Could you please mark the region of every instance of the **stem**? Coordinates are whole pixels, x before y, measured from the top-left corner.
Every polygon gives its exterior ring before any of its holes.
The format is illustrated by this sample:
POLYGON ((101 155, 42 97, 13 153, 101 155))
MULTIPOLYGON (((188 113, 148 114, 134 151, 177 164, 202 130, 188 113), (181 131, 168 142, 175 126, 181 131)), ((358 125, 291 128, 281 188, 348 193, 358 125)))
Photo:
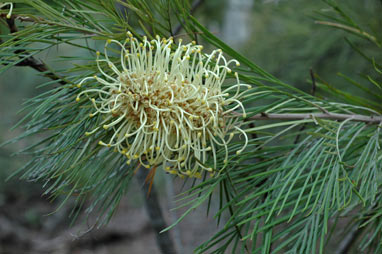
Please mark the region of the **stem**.
MULTIPOLYGON (((333 113, 327 112, 329 113, 309 113, 303 114, 297 113, 273 114, 263 113, 257 114, 247 118, 253 120, 295 120, 312 119, 316 118, 342 121, 350 119, 353 121, 363 122, 371 124, 378 124, 382 123, 382 116, 377 115, 373 116, 360 115, 356 114, 345 114, 333 113)), ((234 112, 235 115, 241 116, 242 114, 234 112)))
MULTIPOLYGON (((61 77, 58 76, 51 71, 49 69, 45 63, 40 60, 38 60, 32 56, 29 56, 16 65, 17 66, 28 66, 34 69, 39 72, 44 73, 44 76, 53 80, 57 80, 59 84, 65 84, 68 82, 63 81, 61 77)), ((18 29, 15 23, 15 15, 12 15, 11 18, 5 20, 8 26, 11 33, 17 33, 18 29)), ((13 52, 16 54, 21 54, 27 51, 20 49, 13 52)))
POLYGON ((349 252, 352 248, 353 244, 357 241, 358 237, 362 234, 364 228, 359 228, 357 224, 352 230, 343 240, 339 245, 339 247, 336 252, 336 253, 341 254, 348 254, 349 252))
POLYGON ((161 210, 155 186, 152 186, 149 192, 149 186, 147 186, 146 181, 149 172, 146 168, 140 167, 137 173, 137 178, 142 188, 145 198, 144 197, 145 203, 145 207, 150 219, 151 223, 156 235, 157 243, 158 244, 162 254, 176 254, 175 245, 168 231, 161 233, 159 232, 167 227, 166 223, 161 210))
POLYGON ((354 33, 360 36, 362 36, 366 38, 377 45, 378 47, 382 47, 381 46, 376 37, 369 34, 364 31, 360 30, 360 29, 345 25, 338 23, 331 22, 327 21, 315 21, 316 24, 319 24, 337 28, 354 33))
MULTIPOLYGON (((204 0, 197 0, 193 2, 191 7, 190 14, 192 14, 203 4, 204 0)), ((184 20, 177 26, 172 34, 175 36, 179 34, 185 24, 185 20, 184 20)))
POLYGON ((371 216, 372 218, 373 210, 377 208, 377 204, 376 203, 363 218, 360 222, 360 223, 354 226, 348 235, 346 235, 340 243, 336 253, 341 254, 348 254, 349 252, 357 241, 360 236, 362 236, 363 233, 367 226, 363 225, 366 224, 371 216))

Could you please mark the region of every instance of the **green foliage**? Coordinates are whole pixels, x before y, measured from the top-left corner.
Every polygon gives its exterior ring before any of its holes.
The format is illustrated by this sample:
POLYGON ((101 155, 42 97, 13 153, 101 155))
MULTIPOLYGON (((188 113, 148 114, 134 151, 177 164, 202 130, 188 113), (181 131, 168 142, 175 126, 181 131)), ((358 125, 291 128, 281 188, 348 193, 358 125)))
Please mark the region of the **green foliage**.
MULTIPOLYGON (((144 35, 151 39, 157 34, 167 37, 173 35, 176 26, 182 25, 189 40, 202 39, 214 47, 220 48, 230 57, 238 60, 243 65, 232 70, 239 72, 240 80, 253 86, 243 100, 247 113, 244 130, 250 136, 248 148, 239 156, 234 153, 245 142, 241 139, 229 144, 229 162, 223 172, 215 177, 204 176, 203 181, 197 182, 180 196, 179 204, 190 208, 176 223, 201 204, 216 198, 221 206, 215 214, 216 221, 224 224, 223 228, 195 250, 199 253, 326 253, 326 246, 338 220, 345 216, 351 218, 351 223, 367 232, 359 242, 359 249, 382 252, 382 246, 379 241, 382 228, 381 219, 382 152, 381 123, 377 124, 364 121, 355 121, 351 116, 380 117, 382 113, 381 90, 382 63, 378 57, 369 53, 380 51, 381 43, 380 35, 361 27, 335 1, 325 1, 330 12, 323 12, 318 23, 349 32, 348 44, 368 62, 371 71, 363 77, 362 83, 341 73, 348 85, 360 90, 363 94, 345 92, 316 75, 311 84, 326 92, 318 96, 312 95, 278 79, 227 45, 213 34, 190 13, 191 3, 183 0, 128 1, 98 0, 85 1, 75 0, 58 1, 17 0, 13 14, 17 16, 19 31, 4 36, 0 51, 1 72, 24 63, 31 57, 58 45, 68 45, 84 52, 78 56, 61 57, 60 60, 69 62, 74 66, 64 70, 46 69, 43 74, 56 79, 42 84, 48 91, 28 101, 25 109, 29 114, 19 123, 26 128, 25 133, 14 141, 40 134, 40 141, 22 151, 33 155, 32 161, 19 171, 24 179, 43 180, 47 183, 45 193, 53 196, 78 196, 77 202, 82 205, 85 197, 92 200, 88 212, 97 211, 100 226, 110 219, 121 198, 126 192, 137 165, 126 166, 123 156, 96 145, 107 133, 88 137, 83 134, 98 125, 102 118, 88 118, 90 102, 85 101, 75 102, 78 81, 98 71, 94 60, 98 41, 110 38, 123 41, 127 29, 140 39, 144 35), (305 118, 262 121, 272 114, 306 114, 305 118), (342 119, 314 117, 319 114, 350 116, 342 119), (353 35, 367 41, 367 51, 363 49, 364 44, 353 43, 353 35), (331 94, 330 101, 324 96, 331 94)), ((217 152, 218 159, 225 157, 223 149, 217 152)), ((224 166, 222 159, 217 162, 219 167, 224 166)))
MULTIPOLYGON (((251 17, 253 26, 250 32, 251 40, 244 44, 241 50, 248 58, 253 59, 265 69, 284 81, 306 91, 310 91, 311 87, 305 80, 311 81, 310 72, 311 68, 315 73, 319 73, 322 78, 336 84, 336 88, 343 89, 349 91, 348 82, 337 75, 338 72, 344 72, 358 82, 362 82, 362 77, 358 74, 370 75, 372 70, 368 62, 349 45, 342 40, 347 37, 365 52, 371 53, 377 62, 381 62, 381 55, 377 54, 375 45, 360 37, 351 35, 346 31, 334 31, 332 27, 320 25, 315 21, 331 21, 337 15, 335 11, 320 1, 311 1, 297 0, 295 1, 278 1, 278 4, 264 4, 260 1, 255 1, 251 17)), ((371 31, 378 35, 377 31, 381 25, 381 20, 377 18, 381 10, 381 5, 379 1, 369 0, 362 1, 350 0, 340 6, 352 19, 367 32, 371 31)), ((358 94, 358 90, 353 92, 358 94)))

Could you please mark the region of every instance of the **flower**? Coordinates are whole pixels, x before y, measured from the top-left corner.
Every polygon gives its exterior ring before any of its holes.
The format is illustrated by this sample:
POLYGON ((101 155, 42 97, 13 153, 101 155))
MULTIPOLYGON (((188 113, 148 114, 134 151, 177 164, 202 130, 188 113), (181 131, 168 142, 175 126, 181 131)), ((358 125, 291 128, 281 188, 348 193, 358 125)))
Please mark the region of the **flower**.
POLYGON ((138 160, 144 166, 148 168, 162 164, 164 169, 169 173, 180 176, 201 177, 201 173, 206 170, 212 173, 217 170, 217 149, 221 147, 225 149, 225 164, 228 158, 228 145, 236 133, 242 134, 245 139, 245 144, 237 153, 241 152, 247 144, 248 140, 244 131, 239 128, 238 119, 232 112, 241 108, 245 118, 245 109, 240 100, 244 92, 242 90, 251 86, 241 84, 235 72, 236 84, 222 91, 222 86, 227 74, 232 72, 228 66, 233 63, 240 66, 236 60, 225 60, 221 49, 215 50, 210 54, 202 53, 203 46, 198 45, 194 42, 182 46, 182 40, 175 46, 172 38, 166 39, 157 36, 155 40, 149 41, 145 36, 141 43, 128 31, 126 40, 122 43, 110 39, 105 43, 104 58, 100 57, 101 53, 97 52, 97 63, 100 74, 95 76, 82 79, 77 86, 83 90, 78 93, 76 100, 80 102, 80 97, 84 95, 90 100, 94 110, 89 116, 103 115, 102 124, 85 134, 90 135, 103 129, 111 132, 109 140, 99 141, 100 145, 111 147, 127 157, 127 165, 133 160, 138 160), (116 44, 120 49, 120 58, 117 65, 111 61, 108 55, 108 48, 109 44, 116 44), (208 159, 212 154, 214 169, 206 165, 208 159), (90 80, 96 80, 88 88, 82 89, 84 84, 90 80), (101 67, 105 61, 108 65, 110 74, 101 67))

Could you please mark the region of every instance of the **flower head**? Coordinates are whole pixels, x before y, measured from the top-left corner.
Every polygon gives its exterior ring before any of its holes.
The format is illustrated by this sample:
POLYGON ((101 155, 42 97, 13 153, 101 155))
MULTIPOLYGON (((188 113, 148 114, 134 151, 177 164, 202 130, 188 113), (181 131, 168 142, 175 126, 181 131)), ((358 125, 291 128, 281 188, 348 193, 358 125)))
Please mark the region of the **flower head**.
MULTIPOLYGON (((217 160, 217 149, 223 147, 225 151, 225 163, 228 157, 228 144, 232 139, 235 133, 242 133, 247 143, 247 136, 239 127, 238 118, 231 114, 234 110, 241 109, 245 118, 245 110, 240 100, 243 93, 242 88, 249 87, 240 83, 236 72, 236 84, 222 91, 222 86, 227 74, 231 72, 230 64, 240 65, 236 60, 226 60, 221 50, 215 50, 210 54, 202 54, 203 47, 194 42, 183 45, 181 41, 175 46, 172 38, 162 40, 158 35, 155 40, 149 41, 145 36, 141 43, 128 32, 126 41, 122 43, 115 40, 108 40, 105 45, 104 58, 97 51, 97 63, 100 74, 96 76, 84 78, 77 86, 82 89, 77 96, 76 100, 85 95, 91 102, 93 106, 93 110, 90 116, 103 115, 101 125, 85 134, 90 135, 103 129, 111 133, 109 140, 98 141, 100 145, 114 148, 119 152, 127 157, 128 165, 133 160, 139 160, 141 164, 148 168, 162 164, 167 172, 181 176, 200 177, 203 170, 212 171, 216 170, 217 160), (112 62, 108 55, 108 48, 109 44, 116 44, 120 49, 120 60, 116 63, 112 62), (85 90, 80 87, 90 80, 95 80, 85 90), (206 165, 207 159, 212 158, 214 169, 206 165), (102 70, 106 63, 110 71, 102 70)), ((241 152, 245 148, 246 144, 237 153, 241 152)))

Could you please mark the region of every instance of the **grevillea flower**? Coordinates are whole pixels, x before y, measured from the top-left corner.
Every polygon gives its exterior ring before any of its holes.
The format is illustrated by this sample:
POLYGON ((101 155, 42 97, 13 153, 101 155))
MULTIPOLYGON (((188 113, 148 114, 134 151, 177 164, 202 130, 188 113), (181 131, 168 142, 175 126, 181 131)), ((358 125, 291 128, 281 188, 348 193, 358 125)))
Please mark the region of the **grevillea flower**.
POLYGON ((210 54, 202 54, 203 47, 194 42, 182 46, 181 39, 176 46, 172 39, 161 39, 158 35, 155 40, 149 41, 145 36, 141 43, 128 32, 124 43, 114 40, 107 40, 103 59, 97 51, 97 63, 100 74, 95 76, 85 78, 77 85, 82 89, 75 100, 79 101, 81 96, 85 96, 92 102, 93 110, 90 116, 102 115, 102 123, 94 129, 87 131, 86 136, 99 131, 110 131, 109 139, 98 141, 100 145, 113 148, 127 157, 127 165, 133 160, 138 160, 144 166, 148 168, 160 165, 168 172, 180 176, 200 177, 204 169, 213 173, 217 170, 217 149, 225 148, 225 164, 228 158, 228 145, 236 133, 245 137, 245 144, 237 153, 241 152, 247 144, 247 137, 244 131, 240 129, 239 118, 231 112, 239 109, 245 118, 245 110, 240 100, 248 85, 240 84, 237 72, 235 73, 236 83, 222 91, 222 85, 225 80, 227 73, 231 73, 230 64, 240 65, 236 60, 226 60, 221 50, 215 50, 210 54), (109 44, 116 44, 120 49, 120 60, 116 63, 112 62, 107 54, 109 44), (111 70, 107 71, 102 69, 105 61, 111 70), (97 82, 88 82, 93 79, 97 82))

